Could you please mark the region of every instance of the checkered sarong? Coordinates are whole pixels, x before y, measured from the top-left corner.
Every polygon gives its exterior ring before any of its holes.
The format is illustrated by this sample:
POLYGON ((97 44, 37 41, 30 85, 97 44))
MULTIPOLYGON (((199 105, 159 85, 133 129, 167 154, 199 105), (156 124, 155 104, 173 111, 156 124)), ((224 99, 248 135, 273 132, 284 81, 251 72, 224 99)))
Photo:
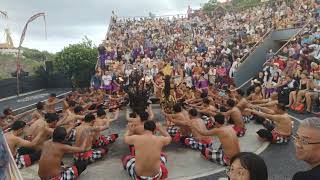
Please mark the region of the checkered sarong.
POLYGON ((179 128, 174 126, 171 126, 167 128, 168 135, 169 134, 172 138, 173 142, 179 142, 181 138, 180 130, 179 128))
POLYGON ((68 137, 67 136, 67 141, 71 142, 75 142, 76 140, 76 130, 74 127, 73 130, 72 128, 68 137))
POLYGON ((243 121, 246 123, 251 123, 249 122, 253 119, 253 115, 245 115, 247 116, 242 116, 243 121))
POLYGON ((281 135, 277 132, 273 130, 271 133, 272 133, 272 143, 277 144, 287 144, 290 140, 290 136, 285 136, 281 135))
POLYGON ((107 136, 101 135, 100 135, 96 141, 95 140, 94 147, 100 147, 105 146, 109 144, 114 143, 118 137, 118 134, 112 134, 107 136))
POLYGON ((237 137, 243 137, 244 136, 246 132, 246 128, 244 128, 238 127, 234 125, 233 128, 236 133, 237 137))
POLYGON ((32 164, 30 156, 26 154, 27 155, 21 155, 18 153, 17 153, 15 158, 15 162, 16 162, 18 168, 21 169, 25 167, 27 167, 31 165, 32 164))
POLYGON ((167 130, 168 134, 172 137, 176 136, 177 133, 180 132, 179 128, 174 126, 171 126, 167 128, 167 130))
POLYGON ((212 146, 212 138, 210 142, 200 141, 197 140, 193 138, 186 138, 184 142, 187 146, 192 148, 193 149, 199 150, 201 151, 212 146))
POLYGON ((103 158, 103 155, 104 157, 107 153, 107 151, 108 150, 100 148, 102 149, 92 149, 86 152, 80 153, 75 153, 74 155, 74 159, 75 161, 82 160, 89 161, 87 162, 92 163, 98 160, 103 158))
POLYGON ((161 153, 160 157, 160 161, 161 161, 159 173, 156 176, 152 177, 139 176, 136 174, 135 167, 135 160, 136 162, 135 156, 129 155, 123 158, 122 162, 123 162, 124 169, 128 172, 129 176, 134 180, 159 180, 166 179, 168 175, 168 172, 166 167, 165 166, 166 162, 167 163, 166 155, 165 157, 164 153, 161 153))
POLYGON ((212 119, 210 117, 206 116, 202 116, 201 118, 204 122, 206 126, 207 129, 212 129, 214 127, 214 123, 212 119))
POLYGON ((73 180, 78 179, 76 178, 80 175, 78 175, 78 171, 76 166, 72 166, 72 167, 65 168, 63 172, 61 172, 61 174, 53 178, 50 178, 50 180, 73 180))
POLYGON ((226 166, 229 164, 229 158, 224 155, 224 152, 222 147, 220 146, 217 150, 213 150, 208 148, 204 149, 201 153, 204 158, 210 161, 217 163, 221 165, 226 166))

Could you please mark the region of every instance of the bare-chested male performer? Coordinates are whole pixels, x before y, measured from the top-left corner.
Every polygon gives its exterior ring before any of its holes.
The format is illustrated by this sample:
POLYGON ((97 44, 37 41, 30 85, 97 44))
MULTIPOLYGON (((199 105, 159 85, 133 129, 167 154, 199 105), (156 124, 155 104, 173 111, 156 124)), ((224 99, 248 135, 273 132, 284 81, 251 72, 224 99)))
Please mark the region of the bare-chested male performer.
POLYGON ((223 125, 225 124, 225 119, 223 115, 222 114, 218 114, 214 116, 215 122, 215 128, 208 130, 204 128, 199 128, 193 121, 190 125, 191 129, 192 128, 200 134, 206 136, 216 136, 218 137, 221 144, 220 148, 217 150, 213 150, 209 148, 204 149, 201 153, 204 158, 208 160, 219 164, 225 166, 230 165, 230 160, 232 157, 240 152, 239 142, 235 132, 232 127, 223 125))
POLYGON ((135 149, 135 155, 131 155, 125 156, 122 160, 124 168, 129 174, 132 179, 139 179, 143 180, 152 179, 160 179, 162 180, 168 178, 168 171, 164 164, 168 161, 165 156, 162 152, 162 148, 167 145, 171 142, 171 138, 164 128, 158 123, 156 125, 154 121, 145 121, 144 126, 145 132, 141 135, 132 135, 131 128, 130 124, 124 138, 125 143, 130 145, 134 145, 135 149), (157 130, 162 135, 160 136, 154 135, 157 130))
POLYGON ((232 109, 230 109, 226 112, 222 112, 221 114, 225 115, 223 116, 228 116, 230 117, 229 121, 231 121, 234 125, 233 124, 233 129, 234 129, 238 137, 241 137, 245 135, 246 131, 245 125, 240 109, 236 106, 236 102, 232 99, 228 99, 230 100, 227 100, 227 105, 232 109))
POLYGON ((276 124, 273 127, 269 122, 267 128, 268 129, 261 129, 256 133, 259 135, 259 139, 263 141, 269 141, 276 144, 283 144, 288 142, 292 133, 292 121, 288 114, 287 113, 283 104, 277 104, 275 110, 273 110, 266 108, 260 107, 261 112, 251 109, 246 109, 250 112, 254 114, 267 119, 276 124))
POLYGON ((62 161, 64 154, 69 153, 79 153, 87 151, 86 146, 87 142, 86 133, 82 135, 83 140, 80 146, 72 146, 64 144, 65 140, 67 136, 67 132, 65 128, 61 127, 54 128, 52 140, 46 141, 43 146, 42 154, 39 161, 39 167, 38 174, 41 180, 74 180, 86 169, 87 165, 87 161, 76 161, 74 165, 70 167, 64 168, 61 167, 62 161))
POLYGON ((11 152, 13 156, 19 169, 22 169, 23 167, 27 167, 31 165, 40 158, 40 153, 39 151, 35 151, 31 153, 20 154, 18 150, 18 148, 24 147, 27 148, 32 148, 36 146, 39 141, 40 136, 38 136, 31 141, 32 142, 25 140, 24 139, 20 137, 23 133, 26 126, 26 122, 18 120, 13 123, 11 127, 11 131, 7 133, 4 134, 4 135, 9 146, 11 152))

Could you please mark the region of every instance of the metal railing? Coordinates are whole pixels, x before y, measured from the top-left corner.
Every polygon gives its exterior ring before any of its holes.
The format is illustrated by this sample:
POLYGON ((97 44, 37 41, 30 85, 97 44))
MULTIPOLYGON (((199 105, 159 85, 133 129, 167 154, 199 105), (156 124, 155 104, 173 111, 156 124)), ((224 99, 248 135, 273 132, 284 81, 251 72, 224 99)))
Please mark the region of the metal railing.
MULTIPOLYGON (((279 54, 283 49, 284 48, 294 39, 296 38, 296 36, 300 34, 303 29, 304 31, 304 28, 312 22, 312 20, 308 20, 310 21, 306 21, 308 22, 302 27, 301 28, 297 33, 292 36, 291 37, 277 52, 276 50, 275 56, 279 54)), ((251 79, 252 81, 254 77, 251 77, 251 78, 239 86, 237 89, 241 89, 242 88, 250 82, 251 82, 251 79)), ((275 57, 270 57, 263 65, 263 66, 267 63, 272 59, 275 57)))
MULTIPOLYGON (((286 43, 286 45, 293 39, 295 38, 291 38, 297 36, 301 31, 302 30, 309 24, 310 24, 311 20, 306 21, 308 22, 304 21, 299 22, 299 24, 303 22, 305 22, 305 24, 301 27, 302 26, 296 27, 287 28, 279 29, 274 29, 272 28, 266 32, 252 48, 250 48, 250 50, 241 58, 240 62, 240 64, 241 62, 240 67, 244 61, 250 56, 250 52, 251 54, 261 42, 263 42, 264 39, 274 31, 278 31, 285 30, 301 28, 301 30, 294 35, 292 36, 291 37, 286 43)), ((279 53, 277 52, 279 52, 285 47, 281 47, 275 54, 275 55, 279 53)), ((263 64, 265 65, 270 59, 270 58, 263 64)))
POLYGON ((261 41, 262 43, 264 39, 272 32, 272 28, 270 29, 257 41, 253 47, 251 47, 249 51, 240 59, 240 64, 241 62, 240 66, 242 63, 242 61, 243 63, 248 56, 249 58, 250 53, 254 51, 259 44, 260 46, 261 41))
POLYGON ((133 19, 137 20, 144 19, 161 18, 172 18, 176 17, 177 18, 186 17, 189 15, 187 14, 175 14, 173 15, 162 15, 146 16, 127 16, 117 17, 117 20, 121 20, 120 21, 124 20, 133 19))
MULTIPOLYGON (((289 38, 289 39, 277 52, 276 50, 275 56, 278 55, 279 52, 283 50, 283 48, 287 46, 293 39, 295 39, 297 35, 298 35, 303 31, 305 27, 309 25, 312 21, 313 20, 308 20, 301 28, 299 31, 289 38)), ((272 59, 275 57, 270 57, 263 65, 263 66, 267 63, 272 59)))

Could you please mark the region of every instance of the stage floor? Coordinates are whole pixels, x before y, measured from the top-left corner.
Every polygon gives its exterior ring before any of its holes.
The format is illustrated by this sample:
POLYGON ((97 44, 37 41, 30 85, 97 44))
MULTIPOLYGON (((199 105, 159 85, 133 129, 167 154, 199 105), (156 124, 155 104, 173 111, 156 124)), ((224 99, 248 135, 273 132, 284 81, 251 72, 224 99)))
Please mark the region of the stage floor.
MULTIPOLYGON (((110 129, 106 130, 103 134, 107 135, 113 133, 120 133, 120 136, 116 142, 109 146, 109 153, 104 159, 88 166, 87 170, 80 176, 80 180, 92 179, 97 180, 123 180, 130 179, 123 167, 121 162, 121 158, 129 153, 128 145, 123 142, 123 135, 125 131, 126 124, 125 115, 125 111, 122 111, 119 119, 111 125, 110 129)), ((169 179, 184 179, 192 179, 210 175, 219 172, 224 171, 225 168, 205 160, 200 156, 200 152, 186 148, 179 144, 172 143, 163 150, 168 155, 168 161, 167 165, 169 172, 169 179)), ((255 132, 262 127, 250 122, 247 126, 247 132, 245 136, 240 139, 241 151, 247 151, 259 153, 263 151, 268 145, 268 143, 262 143, 257 140, 255 132)), ((21 171, 25 180, 32 180, 39 179, 37 175, 38 166, 36 164, 21 171)), ((160 109, 159 105, 153 105, 156 116, 156 121, 163 122, 163 117, 160 113, 160 109)), ((64 158, 64 163, 69 166, 72 162, 72 158, 71 155, 64 158)), ((214 148, 218 148, 220 144, 217 139, 215 139, 214 148)))

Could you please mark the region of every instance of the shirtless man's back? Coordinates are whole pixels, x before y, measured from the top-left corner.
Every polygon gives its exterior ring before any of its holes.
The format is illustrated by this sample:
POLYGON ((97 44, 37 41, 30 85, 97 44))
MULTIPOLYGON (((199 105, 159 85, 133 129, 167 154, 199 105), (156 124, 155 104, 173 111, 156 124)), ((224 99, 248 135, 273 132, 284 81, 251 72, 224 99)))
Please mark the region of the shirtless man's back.
MULTIPOLYGON (((53 133, 53 140, 48 141, 44 143, 42 156, 40 157, 38 174, 41 179, 51 179, 56 178, 61 179, 66 178, 73 179, 80 175, 86 168, 86 163, 82 161, 78 161, 71 167, 62 169, 61 165, 62 159, 65 153, 74 153, 81 152, 85 151, 86 140, 84 140, 80 147, 74 147, 64 144, 63 143, 67 135, 66 130, 62 127, 57 127, 53 133)), ((85 139, 85 135, 81 136, 85 139)))
POLYGON ((164 145, 168 145, 171 141, 169 134, 162 128, 160 124, 156 125, 154 121, 146 121, 144 124, 145 133, 142 135, 132 135, 131 129, 130 125, 125 135, 124 139, 126 144, 134 145, 135 149, 135 155, 130 155, 123 158, 123 164, 125 168, 133 179, 139 178, 150 178, 165 179, 168 175, 166 167, 165 168, 166 159, 165 155, 161 152, 164 145), (154 136, 155 129, 160 132, 161 136, 154 136))
POLYGON ((260 140, 266 141, 266 140, 276 144, 281 144, 288 143, 290 139, 290 137, 292 133, 292 121, 288 114, 287 114, 285 109, 285 105, 281 104, 277 104, 275 107, 275 110, 267 109, 269 108, 264 108, 260 107, 264 112, 260 112, 256 110, 250 109, 249 110, 250 112, 259 116, 267 119, 275 123, 275 127, 270 123, 264 123, 268 125, 268 129, 261 129, 257 132, 258 136, 259 134, 260 140))
POLYGON ((242 116, 240 109, 236 106, 235 101, 233 99, 229 99, 228 101, 227 99, 227 105, 231 108, 230 110, 226 112, 222 112, 223 115, 231 117, 230 118, 230 122, 231 120, 234 124, 233 128, 236 133, 238 137, 240 137, 244 136, 246 132, 245 123, 242 116))
MULTIPOLYGON (((115 115, 115 116, 111 118, 112 117, 107 116, 106 112, 102 109, 98 109, 97 112, 97 117, 94 123, 94 126, 98 127, 99 126, 105 126, 109 127, 111 122, 112 122, 118 119, 119 115, 119 109, 116 110, 115 115)), ((100 132, 100 131, 94 133, 93 143, 94 147, 102 147, 115 142, 118 137, 118 134, 111 134, 107 136, 102 135, 100 132)))
POLYGON ((36 146, 39 142, 40 136, 35 137, 32 142, 25 140, 20 137, 19 137, 23 132, 26 125, 25 121, 21 121, 17 120, 19 121, 15 121, 11 127, 11 131, 7 133, 4 134, 4 138, 5 137, 11 152, 19 169, 30 166, 31 165, 40 158, 40 152, 35 151, 27 153, 25 151, 23 154, 19 153, 18 148, 32 148, 36 146))
POLYGON ((44 142, 52 137, 52 134, 54 129, 57 125, 59 118, 59 116, 55 113, 49 113, 51 114, 46 114, 45 121, 41 119, 37 120, 30 128, 27 132, 28 138, 32 139, 39 135, 40 137, 40 138, 38 145, 34 148, 37 150, 41 150, 42 146, 44 142))
POLYGON ((102 147, 97 149, 93 149, 92 146, 93 146, 92 142, 94 141, 94 136, 97 132, 101 132, 109 127, 109 123, 103 126, 94 126, 95 118, 96 117, 92 114, 90 113, 85 116, 84 121, 80 126, 76 127, 75 131, 76 137, 75 146, 79 146, 84 143, 84 139, 80 137, 85 133, 87 135, 86 138, 85 148, 90 150, 82 153, 75 153, 74 155, 74 159, 77 160, 87 160, 91 163, 92 163, 104 157, 106 154, 108 150, 106 147, 102 147))
POLYGON ((238 139, 232 127, 223 125, 225 122, 224 117, 222 114, 218 114, 213 118, 215 118, 215 122, 216 128, 215 128, 211 130, 201 129, 196 126, 193 124, 191 124, 191 127, 195 129, 199 133, 203 135, 209 136, 211 135, 216 136, 218 137, 221 144, 220 148, 217 150, 213 150, 209 148, 204 149, 201 153, 204 158, 210 161, 212 161, 218 163, 218 164, 226 166, 230 164, 230 160, 232 157, 240 152, 240 148, 238 139))

